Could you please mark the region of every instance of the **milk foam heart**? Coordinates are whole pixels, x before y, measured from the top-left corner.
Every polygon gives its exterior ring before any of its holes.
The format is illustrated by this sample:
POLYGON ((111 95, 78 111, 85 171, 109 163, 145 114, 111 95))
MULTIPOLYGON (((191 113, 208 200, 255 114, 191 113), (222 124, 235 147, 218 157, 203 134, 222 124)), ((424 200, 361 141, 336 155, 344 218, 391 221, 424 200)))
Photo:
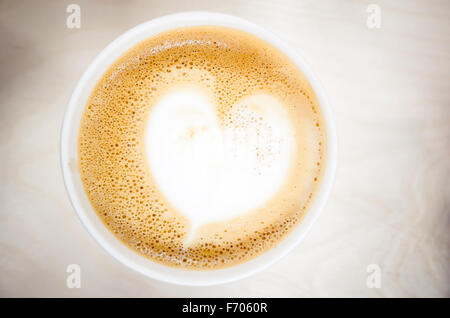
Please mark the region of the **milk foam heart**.
POLYGON ((229 121, 221 124, 218 119, 214 102, 200 88, 185 87, 172 90, 161 98, 150 114, 146 137, 146 147, 150 170, 159 188, 173 206, 189 219, 194 229, 203 224, 230 219, 260 206, 274 195, 283 183, 290 165, 294 142, 292 125, 283 105, 272 96, 262 93, 245 97, 235 104, 229 121))

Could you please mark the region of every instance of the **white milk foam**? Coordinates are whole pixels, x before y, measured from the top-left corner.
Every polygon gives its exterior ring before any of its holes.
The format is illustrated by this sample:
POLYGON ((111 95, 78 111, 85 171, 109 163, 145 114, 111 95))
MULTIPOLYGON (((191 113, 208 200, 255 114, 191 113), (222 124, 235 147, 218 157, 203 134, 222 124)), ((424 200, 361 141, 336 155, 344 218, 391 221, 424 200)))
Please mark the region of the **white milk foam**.
POLYGON ((293 155, 295 141, 294 130, 286 110, 279 100, 265 93, 254 94, 243 98, 234 105, 228 121, 220 123, 217 114, 217 109, 212 99, 200 88, 184 86, 175 88, 161 97, 150 113, 146 134, 146 149, 151 173, 157 185, 170 203, 191 222, 191 232, 185 243, 189 243, 199 226, 216 221, 222 221, 236 217, 259 207, 276 194, 286 179, 293 155))

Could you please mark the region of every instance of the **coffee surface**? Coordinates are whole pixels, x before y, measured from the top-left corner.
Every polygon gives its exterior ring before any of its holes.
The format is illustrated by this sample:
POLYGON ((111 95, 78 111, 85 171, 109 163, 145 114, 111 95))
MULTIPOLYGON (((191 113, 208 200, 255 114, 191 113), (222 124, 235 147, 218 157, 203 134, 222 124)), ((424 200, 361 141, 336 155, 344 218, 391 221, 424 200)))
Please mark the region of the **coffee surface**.
POLYGON ((326 133, 320 107, 309 83, 295 65, 280 51, 263 40, 242 31, 221 27, 204 26, 175 29, 149 38, 128 51, 112 64, 95 86, 84 110, 79 131, 79 169, 84 187, 91 204, 108 229, 125 244, 137 252, 165 265, 190 269, 215 269, 238 264, 253 258, 274 247, 299 223, 313 201, 319 188, 326 160, 326 133))

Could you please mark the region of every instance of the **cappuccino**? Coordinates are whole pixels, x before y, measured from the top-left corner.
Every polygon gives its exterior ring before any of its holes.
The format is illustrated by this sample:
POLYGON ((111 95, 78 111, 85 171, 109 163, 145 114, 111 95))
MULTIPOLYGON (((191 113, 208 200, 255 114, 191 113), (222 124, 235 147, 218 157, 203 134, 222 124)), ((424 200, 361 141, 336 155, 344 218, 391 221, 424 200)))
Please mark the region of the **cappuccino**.
POLYGON ((79 132, 79 169, 84 187, 91 204, 108 229, 127 246, 150 259, 165 265, 189 269, 217 269, 245 262, 276 246, 300 222, 318 192, 326 160, 326 131, 320 108, 311 86, 296 65, 274 46, 246 32, 224 27, 203 26, 176 29, 156 35, 130 49, 111 65, 95 86, 84 109, 79 132))

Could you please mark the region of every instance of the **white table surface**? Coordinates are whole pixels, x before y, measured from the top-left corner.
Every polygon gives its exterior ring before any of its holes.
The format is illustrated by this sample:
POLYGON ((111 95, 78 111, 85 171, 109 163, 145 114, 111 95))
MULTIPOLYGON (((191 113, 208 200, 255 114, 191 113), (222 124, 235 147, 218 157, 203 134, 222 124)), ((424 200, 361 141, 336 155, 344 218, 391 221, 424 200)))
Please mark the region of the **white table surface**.
POLYGON ((40 296, 85 297, 96 296, 179 297, 271 297, 362 296, 373 297, 450 296, 450 1, 300 1, 296 0, 254 1, 193 0, 189 1, 74 1, 1 1, 0 6, 0 152, 0 296, 40 296), (137 24, 159 16, 186 10, 208 10, 236 15, 263 26, 280 36, 303 55, 321 80, 328 94, 336 117, 340 150, 337 176, 331 197, 323 213, 304 241, 289 255, 263 272, 237 282, 211 287, 182 287, 158 282, 134 272, 115 261, 89 236, 70 205, 63 184, 59 163, 59 134, 64 111, 71 92, 86 66, 110 41, 137 24), (81 8, 81 29, 66 28, 66 5, 77 2, 81 8), (81 265, 81 289, 69 289, 66 285, 66 266, 73 263, 81 265), (372 2, 381 7, 381 29, 368 29, 366 8, 372 2), (367 288, 368 264, 378 264, 381 269, 381 288, 367 288))

